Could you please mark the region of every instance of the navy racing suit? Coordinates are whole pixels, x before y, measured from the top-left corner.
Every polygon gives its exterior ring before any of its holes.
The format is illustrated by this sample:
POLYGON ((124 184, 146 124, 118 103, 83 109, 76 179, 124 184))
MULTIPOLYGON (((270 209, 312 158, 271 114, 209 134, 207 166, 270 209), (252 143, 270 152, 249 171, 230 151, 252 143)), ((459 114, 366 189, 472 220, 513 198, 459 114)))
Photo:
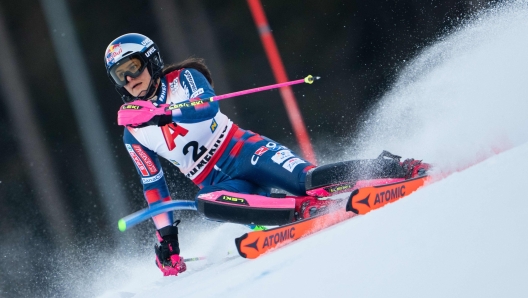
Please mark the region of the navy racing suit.
MULTIPOLYGON (((135 165, 142 182, 144 194, 149 206, 171 200, 164 173, 159 161, 160 156, 168 160, 201 189, 197 195, 220 190, 242 193, 269 196, 271 188, 278 188, 296 195, 305 195, 305 175, 314 166, 277 142, 250 131, 241 129, 220 111, 218 102, 210 102, 189 108, 173 110, 172 115, 173 122, 164 126, 148 126, 140 128, 125 127, 123 141, 135 165)), ((169 73, 162 77, 155 97, 153 101, 154 105, 180 103, 194 98, 205 99, 216 95, 213 89, 203 74, 193 68, 184 68, 169 73)), ((172 213, 166 213, 153 217, 157 230, 173 223, 172 213)))

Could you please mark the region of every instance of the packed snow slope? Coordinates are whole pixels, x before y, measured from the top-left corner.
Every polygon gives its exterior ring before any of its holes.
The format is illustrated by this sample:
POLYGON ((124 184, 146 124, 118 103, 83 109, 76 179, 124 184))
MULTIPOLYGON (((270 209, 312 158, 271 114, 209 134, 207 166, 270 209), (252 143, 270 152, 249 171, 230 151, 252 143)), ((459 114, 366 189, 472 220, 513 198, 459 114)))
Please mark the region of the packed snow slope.
POLYGON ((403 297, 523 297, 528 291, 527 275, 528 261, 528 200, 524 199, 528 162, 528 143, 488 159, 484 162, 425 187, 406 198, 363 216, 354 218, 277 250, 253 261, 237 257, 208 264, 189 263, 189 271, 177 277, 162 278, 150 259, 143 265, 130 269, 128 281, 107 292, 103 297, 403 297))
POLYGON ((407 64, 391 89, 372 110, 359 138, 350 142, 362 148, 359 156, 340 156, 335 159, 374 158, 384 149, 403 156, 423 159, 436 165, 435 174, 454 173, 408 197, 366 215, 349 220, 257 259, 248 260, 232 255, 225 257, 226 251, 234 251, 234 239, 247 231, 245 227, 231 224, 220 225, 205 231, 180 232, 182 255, 188 257, 207 255, 208 261, 188 262, 188 271, 177 277, 163 277, 155 266, 152 250, 140 258, 105 256, 96 278, 69 285, 74 296, 132 297, 525 297, 528 292, 527 274, 528 262, 528 203, 525 186, 528 176, 528 1, 512 1, 489 10, 442 37, 407 64))

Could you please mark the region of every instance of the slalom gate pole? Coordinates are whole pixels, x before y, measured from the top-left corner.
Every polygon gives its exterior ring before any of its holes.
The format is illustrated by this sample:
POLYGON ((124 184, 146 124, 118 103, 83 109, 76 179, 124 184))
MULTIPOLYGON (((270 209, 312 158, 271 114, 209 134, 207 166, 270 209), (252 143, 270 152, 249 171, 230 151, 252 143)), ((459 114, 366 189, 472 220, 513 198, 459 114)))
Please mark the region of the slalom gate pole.
POLYGON ((320 77, 316 76, 309 75, 303 79, 301 79, 275 84, 255 88, 219 95, 204 99, 193 99, 184 102, 172 104, 166 108, 168 110, 172 110, 190 107, 192 107, 203 104, 217 101, 225 99, 259 92, 268 90, 275 89, 287 86, 304 83, 311 84, 316 80, 320 79, 320 77))
MULTIPOLYGON (((147 220, 157 215, 168 212, 180 210, 191 210, 196 211, 197 209, 196 203, 193 201, 182 201, 172 200, 172 201, 157 203, 149 207, 135 212, 122 218, 118 222, 118 229, 123 232, 132 227, 138 224, 143 221, 147 220)), ((263 227, 258 225, 247 225, 250 229, 255 230, 262 230, 263 227)))
MULTIPOLYGON (((256 26, 260 38, 271 68, 273 75, 278 83, 285 82, 289 80, 278 48, 270 26, 263 6, 260 0, 247 0, 248 5, 256 26)), ((317 164, 316 157, 301 113, 294 94, 291 87, 287 86, 280 89, 280 93, 289 119, 295 136, 300 147, 303 157, 308 161, 315 165, 317 164)))
POLYGON ((123 232, 128 229, 136 225, 141 222, 151 218, 152 217, 159 214, 176 210, 197 210, 195 201, 170 201, 156 204, 147 208, 140 210, 125 217, 120 219, 118 222, 118 226, 119 230, 123 232))

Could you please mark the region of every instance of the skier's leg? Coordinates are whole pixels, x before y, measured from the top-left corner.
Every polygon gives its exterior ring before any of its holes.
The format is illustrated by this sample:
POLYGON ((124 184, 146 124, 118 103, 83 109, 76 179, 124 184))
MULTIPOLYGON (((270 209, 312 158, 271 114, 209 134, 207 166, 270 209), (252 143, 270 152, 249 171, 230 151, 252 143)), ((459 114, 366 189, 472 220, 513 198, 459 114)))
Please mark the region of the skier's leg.
MULTIPOLYGON (((305 184, 307 172, 315 166, 299 157, 289 149, 274 141, 261 136, 262 140, 252 143, 246 142, 238 152, 236 162, 229 166, 219 165, 222 167, 221 171, 235 178, 253 182, 255 184, 262 185, 269 188, 277 188, 295 195, 295 220, 303 219, 324 213, 332 210, 342 205, 343 202, 335 200, 322 200, 311 196, 307 196, 305 184)), ((267 198, 267 202, 272 202, 273 198, 267 198)))
POLYGON ((294 221, 295 209, 295 198, 291 197, 277 198, 269 197, 269 190, 264 189, 255 184, 245 180, 233 179, 210 186, 204 187, 196 196, 197 209, 206 217, 212 220, 236 223, 249 225, 253 224, 262 225, 279 225, 288 223, 294 221))
POLYGON ((332 185, 338 185, 348 181, 353 184, 359 181, 375 180, 379 179, 389 181, 395 179, 407 179, 425 175, 430 166, 429 164, 423 163, 419 160, 410 159, 400 162, 400 156, 394 155, 384 150, 377 159, 373 159, 359 160, 355 160, 335 163, 322 166, 312 169, 306 174, 306 189, 310 194, 310 190, 332 185))
POLYGON ((264 187, 271 188, 276 188, 297 196, 306 196, 305 179, 306 173, 315 166, 303 159, 286 147, 272 140, 262 136, 260 141, 253 143, 244 143, 233 166, 226 169, 233 178, 246 180, 264 187))
POLYGON ((355 182, 361 180, 379 179, 388 178, 405 178, 405 171, 398 161, 390 159, 371 159, 367 160, 354 160, 330 164, 317 167, 309 171, 306 177, 306 190, 346 182, 355 182))
POLYGON ((348 188, 390 183, 395 182, 425 174, 430 165, 412 159, 401 162, 399 157, 384 150, 377 159, 356 160, 340 162, 317 167, 304 160, 284 146, 270 139, 255 134, 249 139, 260 139, 252 143, 245 142, 237 153, 237 157, 231 166, 226 167, 225 171, 234 178, 247 180, 257 184, 272 188, 277 188, 298 196, 303 196, 307 194, 317 196, 328 196, 334 192, 326 190, 320 193, 316 190, 326 187, 332 186, 348 188))
MULTIPOLYGON (((220 189, 222 185, 216 185, 210 188, 205 188, 198 194, 196 199, 198 211, 209 219, 219 221, 236 223, 248 225, 280 225, 322 214, 343 206, 346 200, 324 200, 309 196, 290 196, 275 194, 268 196, 262 194, 251 194, 229 191, 220 189)), ((244 183, 248 181, 238 181, 244 183)))

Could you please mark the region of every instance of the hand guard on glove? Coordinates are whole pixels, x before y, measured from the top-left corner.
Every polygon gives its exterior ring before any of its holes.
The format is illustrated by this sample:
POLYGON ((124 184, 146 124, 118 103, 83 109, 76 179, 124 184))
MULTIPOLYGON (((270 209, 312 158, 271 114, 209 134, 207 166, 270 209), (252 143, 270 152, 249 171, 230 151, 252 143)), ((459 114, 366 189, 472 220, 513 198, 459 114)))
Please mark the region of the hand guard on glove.
POLYGON ((162 228, 157 231, 158 240, 160 241, 160 245, 155 245, 156 261, 158 268, 162 271, 164 276, 177 275, 182 272, 186 271, 186 265, 182 257, 179 256, 180 251, 179 247, 177 226, 180 222, 178 219, 173 225, 162 228))
POLYGON ((118 113, 118 125, 137 127, 143 127, 151 125, 163 126, 172 122, 172 112, 166 108, 170 105, 163 104, 157 107, 150 101, 138 100, 122 105, 118 113))

